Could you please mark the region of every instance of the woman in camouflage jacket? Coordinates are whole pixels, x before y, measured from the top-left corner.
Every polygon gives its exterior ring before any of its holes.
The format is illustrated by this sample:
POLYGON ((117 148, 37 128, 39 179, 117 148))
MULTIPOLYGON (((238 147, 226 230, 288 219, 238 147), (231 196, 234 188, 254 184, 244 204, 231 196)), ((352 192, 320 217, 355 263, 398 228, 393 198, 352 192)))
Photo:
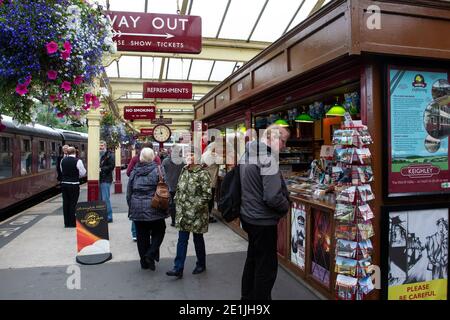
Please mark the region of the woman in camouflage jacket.
POLYGON ((177 252, 173 270, 166 272, 170 276, 182 277, 187 251, 189 235, 193 233, 195 249, 197 257, 197 262, 193 274, 197 274, 206 270, 206 255, 203 234, 208 231, 209 216, 208 205, 211 195, 211 179, 209 174, 205 167, 194 163, 193 155, 189 155, 187 161, 188 165, 183 168, 179 178, 175 197, 176 209, 176 226, 179 230, 179 236, 177 246, 177 252))

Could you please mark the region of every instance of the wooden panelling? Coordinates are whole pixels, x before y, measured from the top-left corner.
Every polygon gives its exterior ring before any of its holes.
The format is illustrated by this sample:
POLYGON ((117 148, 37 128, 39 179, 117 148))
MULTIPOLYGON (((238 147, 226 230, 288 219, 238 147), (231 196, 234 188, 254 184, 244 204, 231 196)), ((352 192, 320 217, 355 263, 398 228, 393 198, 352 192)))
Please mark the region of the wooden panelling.
POLYGON ((226 89, 222 91, 215 96, 216 101, 215 108, 218 110, 222 108, 224 106, 229 104, 230 97, 229 92, 229 88, 226 88, 226 89))
POLYGON ((348 44, 348 40, 350 36, 348 33, 348 22, 345 15, 341 14, 337 19, 332 21, 321 29, 320 32, 314 33, 291 46, 288 50, 291 64, 290 69, 296 73, 301 73, 323 64, 345 54, 349 51, 348 44))
POLYGON ((249 73, 231 85, 231 100, 238 98, 243 95, 247 93, 252 89, 252 86, 251 77, 249 73))
POLYGON ((215 111, 215 103, 213 98, 212 98, 206 102, 204 106, 205 108, 205 116, 208 116, 214 113, 215 111))
POLYGON ((198 107, 195 110, 195 119, 199 119, 203 117, 204 113, 204 106, 202 105, 198 107))
POLYGON ((279 77, 287 73, 287 57, 283 51, 281 53, 266 62, 253 71, 254 83, 254 88, 257 88, 270 81, 273 81, 279 77))
POLYGON ((450 27, 450 10, 439 10, 431 8, 419 8, 411 6, 379 2, 374 3, 381 7, 381 29, 368 29, 366 23, 372 13, 365 13, 364 10, 369 3, 366 1, 360 1, 357 9, 361 17, 360 30, 361 51, 366 52, 389 54, 423 57, 450 59, 450 39, 449 35, 450 27))

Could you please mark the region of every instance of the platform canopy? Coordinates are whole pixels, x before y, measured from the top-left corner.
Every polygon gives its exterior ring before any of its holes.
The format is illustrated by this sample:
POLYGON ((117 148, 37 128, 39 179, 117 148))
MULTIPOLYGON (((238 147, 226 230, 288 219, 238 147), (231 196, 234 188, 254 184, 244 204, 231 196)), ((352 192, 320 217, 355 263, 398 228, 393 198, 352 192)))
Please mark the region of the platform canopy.
MULTIPOLYGON (((194 116, 193 104, 200 99, 214 87, 276 40, 310 15, 332 0, 249 0, 163 0, 102 0, 97 2, 111 11, 119 11, 193 15, 202 17, 202 50, 200 54, 181 54, 150 52, 132 52, 120 51, 105 62, 106 72, 104 76, 117 115, 123 115, 123 106, 156 105, 158 115, 162 108, 164 117, 173 118, 172 131, 189 129, 194 116), (175 82, 188 82, 193 84, 193 100, 143 99, 143 83, 148 81, 175 82)), ((131 125, 136 129, 149 125, 141 121, 134 121, 131 125)))

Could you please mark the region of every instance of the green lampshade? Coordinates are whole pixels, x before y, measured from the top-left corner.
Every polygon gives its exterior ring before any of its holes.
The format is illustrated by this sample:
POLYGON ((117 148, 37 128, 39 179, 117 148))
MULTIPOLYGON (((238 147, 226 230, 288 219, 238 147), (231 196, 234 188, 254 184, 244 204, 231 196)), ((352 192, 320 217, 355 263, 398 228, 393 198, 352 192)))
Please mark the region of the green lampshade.
POLYGON ((314 123, 314 119, 308 114, 304 112, 300 115, 299 115, 295 118, 295 122, 314 123))
POLYGON ((346 111, 346 110, 343 106, 339 105, 336 103, 326 114, 326 116, 338 116, 342 117, 345 115, 346 111))
POLYGON ((289 127, 289 123, 285 120, 283 119, 279 119, 277 120, 273 123, 282 127, 289 127))

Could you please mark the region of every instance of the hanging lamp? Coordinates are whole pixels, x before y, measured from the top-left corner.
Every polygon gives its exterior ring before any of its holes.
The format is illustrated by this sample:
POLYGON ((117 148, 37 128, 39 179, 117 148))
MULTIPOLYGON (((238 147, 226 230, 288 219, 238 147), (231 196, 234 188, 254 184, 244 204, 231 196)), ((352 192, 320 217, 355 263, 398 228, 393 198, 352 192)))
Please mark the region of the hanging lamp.
POLYGON ((326 114, 326 116, 338 116, 342 117, 345 115, 346 111, 346 110, 343 106, 338 103, 338 96, 336 102, 329 110, 326 114))

